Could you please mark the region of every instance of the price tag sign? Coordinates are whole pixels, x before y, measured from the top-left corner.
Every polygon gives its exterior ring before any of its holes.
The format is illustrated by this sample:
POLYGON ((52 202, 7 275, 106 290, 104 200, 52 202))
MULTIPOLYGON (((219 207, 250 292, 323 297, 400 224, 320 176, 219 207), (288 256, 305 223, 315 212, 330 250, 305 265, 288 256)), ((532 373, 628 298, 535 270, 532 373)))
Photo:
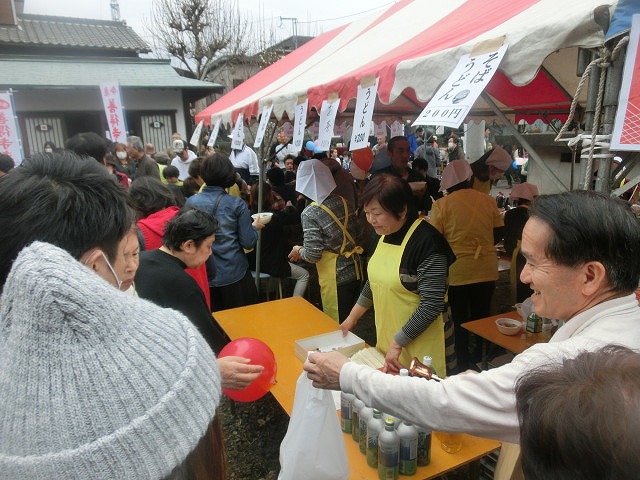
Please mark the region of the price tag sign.
POLYGON ((395 121, 394 121, 390 127, 391 137, 392 138, 396 136, 400 136, 404 135, 404 124, 397 120, 395 121))
POLYGON ((356 150, 370 145, 368 139, 372 120, 378 85, 378 78, 373 79, 369 76, 367 79, 363 79, 358 87, 355 111, 354 112, 353 127, 350 144, 350 150, 356 150))
POLYGON ((259 148, 263 141, 267 126, 271 116, 273 105, 269 104, 263 108, 260 121, 256 135, 256 138, 254 144, 254 148, 259 148))
POLYGON ((459 61, 455 69, 432 98, 413 124, 414 125, 441 125, 456 128, 463 122, 475 102, 495 73, 507 49, 507 45, 503 44, 498 50, 476 55, 464 55, 459 61))

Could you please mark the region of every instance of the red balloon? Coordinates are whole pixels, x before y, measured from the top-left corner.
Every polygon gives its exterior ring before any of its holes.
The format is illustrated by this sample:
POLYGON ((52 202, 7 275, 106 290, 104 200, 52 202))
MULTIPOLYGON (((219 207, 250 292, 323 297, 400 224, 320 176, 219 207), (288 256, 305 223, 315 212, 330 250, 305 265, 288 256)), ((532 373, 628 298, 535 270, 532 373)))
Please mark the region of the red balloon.
POLYGON ((352 161, 356 163, 359 168, 366 172, 370 169, 373 163, 374 157, 372 149, 368 147, 367 147, 351 151, 352 157, 352 161))
POLYGON ((244 337, 232 341, 225 346, 220 352, 218 357, 233 356, 239 356, 251 359, 250 363, 256 365, 262 365, 264 369, 259 377, 243 390, 222 389, 224 393, 232 399, 241 402, 250 402, 258 399, 265 395, 276 381, 277 366, 274 354, 270 348, 263 342, 254 338, 244 337))

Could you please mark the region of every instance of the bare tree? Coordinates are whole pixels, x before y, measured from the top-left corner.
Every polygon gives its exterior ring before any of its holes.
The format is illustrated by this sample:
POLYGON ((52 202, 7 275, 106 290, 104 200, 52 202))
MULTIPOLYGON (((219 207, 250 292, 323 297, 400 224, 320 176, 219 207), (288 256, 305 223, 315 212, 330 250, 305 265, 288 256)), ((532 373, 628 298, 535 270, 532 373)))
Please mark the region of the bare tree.
POLYGON ((244 57, 250 49, 249 20, 240 13, 237 2, 232 0, 153 0, 150 23, 146 28, 154 41, 154 50, 166 52, 179 61, 184 69, 190 72, 197 79, 204 80, 215 66, 225 62, 231 64, 244 57))

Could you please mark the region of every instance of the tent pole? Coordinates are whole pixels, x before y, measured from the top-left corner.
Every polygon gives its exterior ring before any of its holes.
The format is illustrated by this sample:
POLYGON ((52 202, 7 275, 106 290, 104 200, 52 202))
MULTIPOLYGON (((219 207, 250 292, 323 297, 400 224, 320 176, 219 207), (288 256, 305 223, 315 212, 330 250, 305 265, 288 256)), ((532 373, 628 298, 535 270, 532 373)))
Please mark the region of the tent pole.
POLYGON ((538 154, 527 141, 518 131, 513 125, 511 121, 504 114, 487 93, 482 92, 481 96, 486 103, 491 107, 494 112, 505 124, 511 131, 514 136, 527 151, 534 162, 544 173, 546 173, 556 186, 562 191, 567 191, 567 187, 544 162, 538 154))
MULTIPOLYGON (((261 230, 258 230, 258 237, 256 245, 256 252, 255 279, 256 287, 259 297, 260 293, 260 283, 261 261, 261 234, 262 234, 261 230)), ((257 212, 260 213, 262 212, 263 199, 264 175, 264 160, 260 157, 259 162, 258 196, 258 205, 257 212)))

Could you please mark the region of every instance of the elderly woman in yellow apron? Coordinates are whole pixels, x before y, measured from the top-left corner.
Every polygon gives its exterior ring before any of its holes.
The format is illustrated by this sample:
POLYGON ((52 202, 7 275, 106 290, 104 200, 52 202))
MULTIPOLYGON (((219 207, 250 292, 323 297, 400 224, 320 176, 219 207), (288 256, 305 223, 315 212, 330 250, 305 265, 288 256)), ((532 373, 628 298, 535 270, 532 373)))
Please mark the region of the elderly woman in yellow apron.
POLYGON ((316 158, 301 162, 296 177, 296 190, 313 201, 302 211, 301 218, 303 233, 303 246, 295 245, 288 256, 290 260, 296 262, 302 260, 316 265, 318 273, 323 311, 337 322, 344 320, 357 297, 361 287, 363 275, 360 258, 361 249, 355 242, 355 212, 349 210, 347 202, 343 197, 333 194, 336 184, 329 168, 316 158))
POLYGON ((476 347, 472 355, 468 349, 468 332, 460 326, 464 322, 489 316, 491 300, 498 275, 498 260, 495 247, 496 239, 501 238, 503 219, 498 209, 494 198, 471 187, 470 180, 473 174, 467 160, 455 160, 445 167, 441 181, 441 190, 446 190, 448 194, 435 202, 431 212, 430 223, 447 239, 457 258, 449 270, 449 291, 448 296, 452 315, 456 328, 456 352, 458 364, 461 368, 473 368, 473 361, 480 358, 480 342, 476 342, 476 347))
POLYGON ((432 356, 434 368, 439 375, 446 375, 445 346, 445 331, 443 322, 448 268, 455 260, 455 256, 443 236, 425 221, 419 218, 413 206, 411 189, 405 180, 388 174, 374 176, 363 192, 361 198, 368 221, 380 238, 368 265, 368 278, 357 302, 341 326, 345 333, 352 329, 370 306, 374 305, 377 340, 376 347, 385 354, 385 371, 394 372, 409 365, 412 357, 432 356))

